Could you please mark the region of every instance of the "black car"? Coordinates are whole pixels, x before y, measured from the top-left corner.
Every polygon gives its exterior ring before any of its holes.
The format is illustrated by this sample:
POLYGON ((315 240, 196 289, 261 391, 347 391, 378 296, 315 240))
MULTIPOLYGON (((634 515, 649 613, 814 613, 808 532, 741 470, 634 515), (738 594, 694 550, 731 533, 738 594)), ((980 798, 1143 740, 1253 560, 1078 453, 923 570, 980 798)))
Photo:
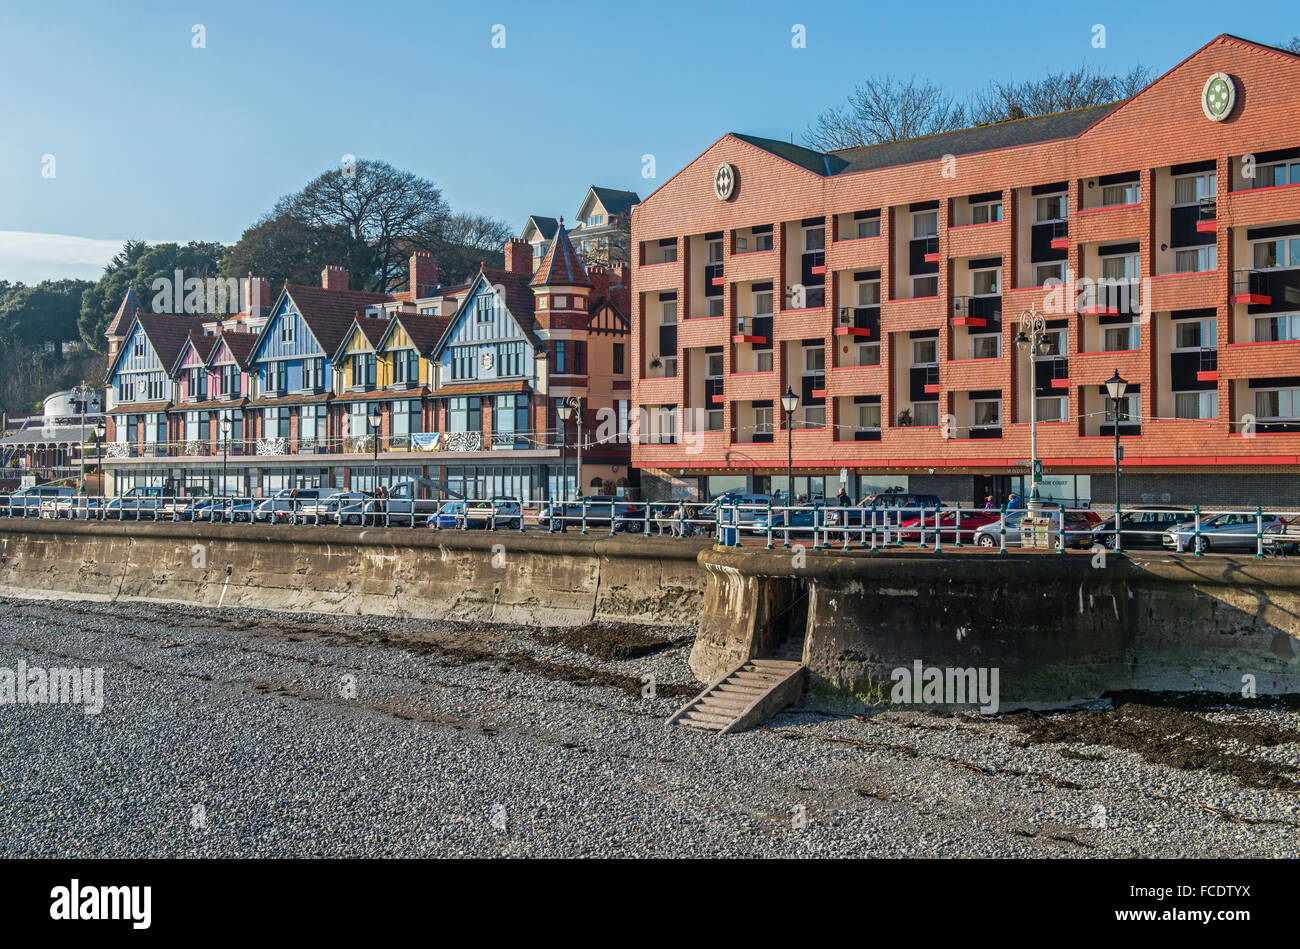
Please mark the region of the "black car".
MULTIPOLYGON (((1167 506, 1146 506, 1124 511, 1121 516, 1121 535, 1123 548, 1149 547, 1158 548, 1163 545, 1163 535, 1170 529, 1191 519, 1194 513, 1191 508, 1167 506)), ((1086 548, 1098 544, 1108 549, 1114 549, 1116 542, 1113 514, 1092 528, 1090 535, 1080 538, 1081 546, 1086 548)))

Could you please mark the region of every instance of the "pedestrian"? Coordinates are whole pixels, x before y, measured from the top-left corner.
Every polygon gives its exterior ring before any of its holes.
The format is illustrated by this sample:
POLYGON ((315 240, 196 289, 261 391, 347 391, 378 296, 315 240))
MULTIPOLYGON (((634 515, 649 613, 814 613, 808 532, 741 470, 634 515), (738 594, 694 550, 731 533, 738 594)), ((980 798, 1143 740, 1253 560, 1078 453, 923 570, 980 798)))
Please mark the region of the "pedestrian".
POLYGON ((989 493, 986 497, 986 501, 984 507, 984 511, 991 511, 996 510, 996 506, 993 493, 989 493))
POLYGON ((1020 497, 1017 492, 1012 492, 1009 496, 1007 508, 1009 511, 1022 509, 1022 505, 1020 497))
POLYGON ((851 504, 851 500, 845 488, 841 486, 836 499, 837 505, 842 508, 848 508, 851 504))
POLYGON ((674 526, 674 534, 679 537, 685 537, 688 530, 689 509, 684 499, 678 501, 678 503, 675 513, 677 520, 674 526))

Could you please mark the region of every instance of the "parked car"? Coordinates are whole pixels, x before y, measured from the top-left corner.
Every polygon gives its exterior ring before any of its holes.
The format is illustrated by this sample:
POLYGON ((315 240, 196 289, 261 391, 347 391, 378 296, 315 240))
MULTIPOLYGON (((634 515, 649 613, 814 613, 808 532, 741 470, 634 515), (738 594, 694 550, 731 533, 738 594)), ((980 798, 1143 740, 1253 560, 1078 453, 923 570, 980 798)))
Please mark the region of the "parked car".
MULTIPOLYGON (((1080 512, 1065 511, 1066 547, 1085 547, 1091 545, 1092 522, 1080 512)), ((998 511, 987 524, 975 530, 974 543, 984 548, 998 547, 1001 517, 998 511)), ((1007 547, 1018 546, 1022 543, 1021 523, 1027 512, 1022 509, 1007 512, 1005 522, 1007 547)), ((1053 547, 1058 544, 1060 512, 1049 509, 1045 513, 1053 522, 1049 534, 1053 547)))
MULTIPOLYGON (((386 516, 386 523, 391 526, 411 526, 413 521, 417 523, 427 522, 428 517, 439 511, 440 503, 436 498, 429 497, 429 487, 433 482, 423 479, 408 479, 393 484, 382 501, 382 514, 386 516)), ((381 514, 380 520, 384 523, 385 519, 381 514)))
MULTIPOLYGON (((980 529, 999 520, 1000 513, 982 510, 961 510, 959 526, 956 510, 941 510, 939 517, 939 529, 942 543, 955 543, 959 535, 963 544, 975 543, 977 534, 980 529)), ((919 541, 923 538, 928 542, 933 542, 936 528, 933 512, 904 521, 895 531, 901 540, 908 541, 919 541)))
MULTIPOLYGON (((1165 531, 1185 521, 1192 512, 1190 508, 1178 508, 1150 506, 1122 512, 1120 532, 1123 547, 1161 547, 1165 531)), ((1100 545, 1109 549, 1114 549, 1116 537, 1113 514, 1093 526, 1089 537, 1084 538, 1084 546, 1100 545)))
POLYGON ((451 500, 443 502, 437 512, 428 518, 428 526, 446 529, 488 529, 494 526, 500 530, 519 530, 523 514, 522 505, 517 498, 501 496, 481 501, 451 500))
MULTIPOLYGON (((884 492, 868 495, 862 499, 861 503, 847 512, 847 526, 856 527, 862 526, 864 520, 868 526, 871 522, 871 511, 873 507, 879 512, 877 523, 883 525, 886 513, 891 524, 897 524, 912 518, 919 518, 923 512, 933 517, 933 511, 941 505, 938 495, 907 492, 884 492)), ((828 512, 835 514, 838 522, 838 512, 828 512)))
POLYGON ((334 492, 326 501, 333 501, 331 521, 338 525, 361 526, 375 523, 377 516, 377 507, 374 494, 366 491, 334 492))
POLYGON ((43 502, 69 500, 76 496, 76 491, 71 487, 61 486, 42 485, 19 489, 4 500, 5 511, 12 516, 40 516, 43 502))
POLYGON ((612 495, 591 495, 579 500, 564 502, 554 502, 543 505, 538 513, 538 525, 544 529, 551 530, 553 517, 563 517, 565 527, 570 529, 583 527, 584 513, 587 528, 609 528, 612 520, 625 523, 631 519, 631 503, 612 495))
POLYGON ((1234 550, 1256 551, 1258 543, 1256 535, 1260 528, 1266 533, 1273 528, 1282 525, 1281 519, 1272 514, 1262 514, 1262 523, 1253 512, 1230 512, 1212 516, 1202 520, 1198 537, 1194 520, 1185 522, 1167 531, 1162 537, 1164 547, 1177 550, 1181 546, 1182 550, 1203 553, 1211 550, 1222 551, 1234 550))
POLYGON ((766 518, 769 508, 782 505, 771 495, 758 493, 725 492, 694 512, 693 521, 697 533, 708 534, 714 532, 720 509, 734 509, 737 527, 747 528, 758 518, 766 518))
POLYGON ((105 504, 104 514, 107 519, 126 520, 156 519, 158 511, 167 499, 164 495, 162 487, 144 486, 130 489, 123 495, 110 500, 105 504))
POLYGON ((260 505, 256 514, 258 520, 265 520, 275 523, 287 523, 292 522, 305 505, 318 501, 323 493, 319 488, 296 488, 279 491, 260 505))
POLYGON ((1300 515, 1295 515, 1266 531, 1263 538, 1263 545, 1266 552, 1276 557, 1289 556, 1300 552, 1300 515))
POLYGON ((196 503, 201 500, 206 502, 210 500, 205 488, 194 489, 188 497, 170 497, 163 500, 155 513, 158 520, 173 520, 192 521, 196 503))
POLYGON ((744 512, 737 511, 737 520, 741 521, 743 529, 758 534, 766 534, 770 528, 775 535, 785 539, 795 535, 812 534, 816 509, 811 506, 797 506, 778 510, 773 510, 769 516, 765 510, 756 512, 746 521, 743 516, 744 512))
POLYGON ((365 492, 336 491, 326 496, 307 501, 300 505, 298 514, 299 522, 311 524, 338 524, 342 518, 343 523, 357 525, 361 524, 363 515, 362 504, 370 499, 371 495, 365 492))

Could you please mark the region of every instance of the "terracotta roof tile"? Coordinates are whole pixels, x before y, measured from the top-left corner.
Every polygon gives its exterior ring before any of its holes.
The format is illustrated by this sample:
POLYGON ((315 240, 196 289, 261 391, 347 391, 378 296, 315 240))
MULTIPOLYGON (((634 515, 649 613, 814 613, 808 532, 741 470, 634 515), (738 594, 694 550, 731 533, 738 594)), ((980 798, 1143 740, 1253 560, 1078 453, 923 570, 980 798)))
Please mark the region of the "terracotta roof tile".
POLYGON ((588 287, 592 285, 564 227, 561 223, 543 259, 531 281, 531 286, 583 286, 588 287))
POLYGON ((285 287, 294 303, 324 352, 330 355, 337 352, 357 315, 368 306, 395 301, 391 294, 348 290, 326 290, 322 288, 294 285, 286 283, 285 287))

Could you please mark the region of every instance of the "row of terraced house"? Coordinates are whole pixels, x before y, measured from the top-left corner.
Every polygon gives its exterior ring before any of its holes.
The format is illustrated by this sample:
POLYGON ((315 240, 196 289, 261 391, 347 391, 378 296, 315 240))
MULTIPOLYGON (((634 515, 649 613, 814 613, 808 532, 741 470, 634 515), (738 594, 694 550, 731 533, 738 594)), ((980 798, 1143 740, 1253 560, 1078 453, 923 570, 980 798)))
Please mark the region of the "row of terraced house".
POLYGON ((632 492, 637 484, 629 466, 630 376, 627 365, 630 295, 627 265, 618 261, 619 222, 626 254, 627 215, 637 195, 594 187, 584 201, 573 240, 561 219, 531 218, 524 237, 506 243, 502 269, 482 266, 466 284, 440 285, 436 260, 420 251, 410 257, 408 289, 388 294, 352 290, 346 269, 327 266, 317 287, 249 280, 238 315, 203 317, 148 312, 131 290, 108 327, 107 430, 103 449, 107 493, 119 494, 138 486, 161 486, 169 492, 259 496, 288 488, 368 490, 413 477, 428 478, 449 494, 478 497, 504 493, 530 499, 555 496, 563 483, 569 493, 632 492), (565 422, 557 410, 565 403, 576 409, 565 422))

